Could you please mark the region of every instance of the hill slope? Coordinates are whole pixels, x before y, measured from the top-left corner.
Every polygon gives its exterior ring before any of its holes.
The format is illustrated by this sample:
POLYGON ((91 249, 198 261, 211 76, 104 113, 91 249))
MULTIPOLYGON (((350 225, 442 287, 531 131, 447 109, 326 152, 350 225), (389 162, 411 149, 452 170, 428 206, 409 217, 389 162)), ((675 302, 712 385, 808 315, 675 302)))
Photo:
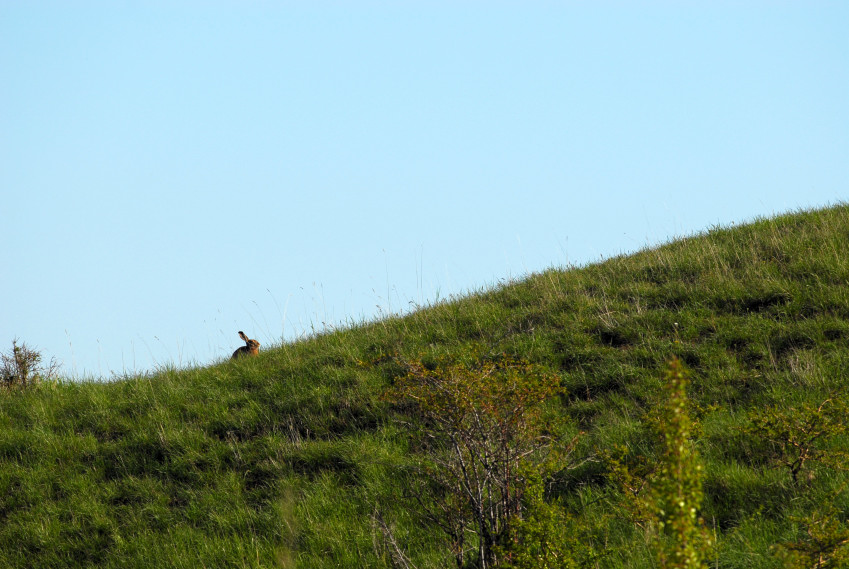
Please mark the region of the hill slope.
MULTIPOLYGON (((766 460, 770 450, 744 429, 758 409, 818 405, 842 386, 849 366, 849 206, 760 220, 742 227, 723 229, 581 268, 551 270, 508 285, 392 318, 264 351, 258 358, 185 371, 169 370, 110 383, 67 383, 0 395, 0 567, 392 567, 394 557, 374 512, 392 528, 396 541, 418 568, 444 566, 451 561, 438 530, 419 523, 396 474, 408 461, 407 442, 381 395, 402 371, 398 358, 445 358, 474 349, 526 359, 559 374, 568 394, 557 403, 558 410, 585 433, 576 452, 595 459, 561 476, 554 491, 569 514, 594 531, 599 547, 608 547, 600 567, 653 567, 644 528, 621 516, 625 497, 600 453, 617 449, 635 461, 651 462, 655 452, 644 426, 645 414, 657 399, 663 364, 676 353, 692 371, 691 396, 699 407, 699 448, 706 465, 704 517, 718 541, 716 564, 720 567, 778 567, 770 545, 799 538, 802 530, 792 517, 806 515, 828 500, 844 518, 849 511, 843 487, 849 480, 841 471, 814 463, 801 485, 766 460)), ((849 449, 847 439, 829 441, 836 451, 849 449)))

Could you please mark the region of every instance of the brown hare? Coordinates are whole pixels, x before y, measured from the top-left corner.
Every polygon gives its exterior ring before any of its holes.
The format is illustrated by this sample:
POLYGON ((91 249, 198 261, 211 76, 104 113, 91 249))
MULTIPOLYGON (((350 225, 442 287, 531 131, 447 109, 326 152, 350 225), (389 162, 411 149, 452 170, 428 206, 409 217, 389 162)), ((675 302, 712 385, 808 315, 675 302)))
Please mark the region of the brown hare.
POLYGON ((256 340, 250 339, 241 331, 237 333, 246 343, 246 345, 239 348, 232 355, 231 359, 235 359, 244 356, 254 356, 258 355, 260 343, 256 340))

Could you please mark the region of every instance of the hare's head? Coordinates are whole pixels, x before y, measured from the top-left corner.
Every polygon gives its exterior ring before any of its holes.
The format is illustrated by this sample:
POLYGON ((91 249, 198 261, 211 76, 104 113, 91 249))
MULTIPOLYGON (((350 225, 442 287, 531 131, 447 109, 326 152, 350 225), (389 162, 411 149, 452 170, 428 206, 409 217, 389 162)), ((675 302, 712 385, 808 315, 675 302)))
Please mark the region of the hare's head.
POLYGON ((247 355, 258 355, 260 344, 257 340, 251 339, 250 340, 244 332, 240 331, 238 333, 242 340, 245 341, 246 345, 239 348, 234 352, 231 359, 233 359, 247 355))
POLYGON ((246 342, 246 347, 248 347, 252 353, 258 352, 260 344, 257 340, 253 339, 249 339, 243 331, 239 331, 239 335, 242 340, 246 342))

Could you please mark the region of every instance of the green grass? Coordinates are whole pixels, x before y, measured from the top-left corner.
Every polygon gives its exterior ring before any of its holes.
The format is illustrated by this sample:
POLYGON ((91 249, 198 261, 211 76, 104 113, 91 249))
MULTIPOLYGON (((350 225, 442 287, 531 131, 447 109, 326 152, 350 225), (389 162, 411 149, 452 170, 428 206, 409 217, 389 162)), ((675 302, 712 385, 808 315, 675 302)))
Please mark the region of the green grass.
MULTIPOLYGON (((701 432, 697 444, 706 466, 704 518, 719 542, 711 567, 778 567, 769 547, 802 535, 792 517, 806 515, 824 501, 836 502, 847 516, 846 474, 817 465, 803 483, 794 487, 785 471, 768 466, 763 444, 742 432, 752 410, 775 404, 818 403, 846 382, 849 358, 849 207, 841 206, 759 220, 741 227, 711 229, 703 234, 588 266, 546 271, 526 279, 427 307, 407 316, 384 319, 262 351, 259 357, 199 369, 163 371, 108 383, 62 382, 28 391, 0 394, 0 567, 391 567, 394 553, 374 517, 378 512, 408 557, 418 568, 448 566, 452 559, 439 532, 421 523, 406 496, 402 473, 409 462, 406 438, 381 394, 403 371, 398 358, 455 359, 476 350, 529 360, 559 374, 568 393, 552 407, 586 433, 577 450, 585 458, 618 445, 651 463, 657 452, 643 420, 657 402, 664 363, 676 353, 691 370, 690 397, 698 404, 701 432)), ((622 494, 611 482, 604 463, 592 460, 559 476, 555 489, 566 509, 610 550, 599 567, 624 568, 655 567, 644 528, 621 517, 622 494)), ((849 450, 849 440, 835 440, 835 448, 849 450)))

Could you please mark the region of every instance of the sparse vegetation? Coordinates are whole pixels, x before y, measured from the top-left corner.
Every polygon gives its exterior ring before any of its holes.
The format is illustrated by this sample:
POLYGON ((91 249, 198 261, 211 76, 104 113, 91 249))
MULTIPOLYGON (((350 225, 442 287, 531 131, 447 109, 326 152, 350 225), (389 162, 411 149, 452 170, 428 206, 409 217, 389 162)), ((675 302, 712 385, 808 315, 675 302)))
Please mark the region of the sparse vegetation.
MULTIPOLYGON (((588 266, 549 271, 416 312, 265 349, 256 357, 201 369, 166 370, 107 383, 59 382, 54 389, 0 389, 0 567, 109 567, 414 567, 421 569, 458 565, 441 528, 428 524, 403 496, 421 460, 438 456, 396 420, 421 421, 414 405, 392 405, 380 396, 410 379, 410 362, 420 362, 419 377, 436 370, 464 369, 478 375, 492 354, 529 365, 563 388, 540 407, 540 415, 565 426, 566 442, 581 430, 569 457, 575 468, 547 468, 536 486, 525 476, 519 507, 523 514, 500 546, 527 545, 504 554, 503 561, 516 567, 551 566, 638 569, 656 567, 653 526, 634 496, 646 496, 664 453, 647 421, 663 390, 663 371, 670 354, 675 353, 691 373, 687 395, 698 430, 692 438, 703 466, 701 515, 715 545, 708 560, 710 568, 771 569, 785 564, 842 563, 849 503, 844 489, 849 479, 839 460, 849 448, 849 435, 835 426, 810 442, 816 457, 805 459, 794 476, 794 454, 771 437, 763 412, 794 425, 809 412, 836 413, 849 365, 849 206, 762 219, 733 229, 715 228, 700 235, 588 266), (550 528, 558 523, 581 529, 555 541, 550 528)), ((440 495, 421 494, 421 499, 434 508, 440 495)), ((471 568, 480 557, 468 554, 463 563, 471 568)))
POLYGON ((0 385, 8 389, 17 388, 28 388, 43 382, 53 381, 57 378, 60 366, 53 358, 46 364, 42 363, 43 356, 39 351, 29 347, 24 343, 18 344, 18 340, 13 340, 12 350, 7 353, 0 354, 0 385))

